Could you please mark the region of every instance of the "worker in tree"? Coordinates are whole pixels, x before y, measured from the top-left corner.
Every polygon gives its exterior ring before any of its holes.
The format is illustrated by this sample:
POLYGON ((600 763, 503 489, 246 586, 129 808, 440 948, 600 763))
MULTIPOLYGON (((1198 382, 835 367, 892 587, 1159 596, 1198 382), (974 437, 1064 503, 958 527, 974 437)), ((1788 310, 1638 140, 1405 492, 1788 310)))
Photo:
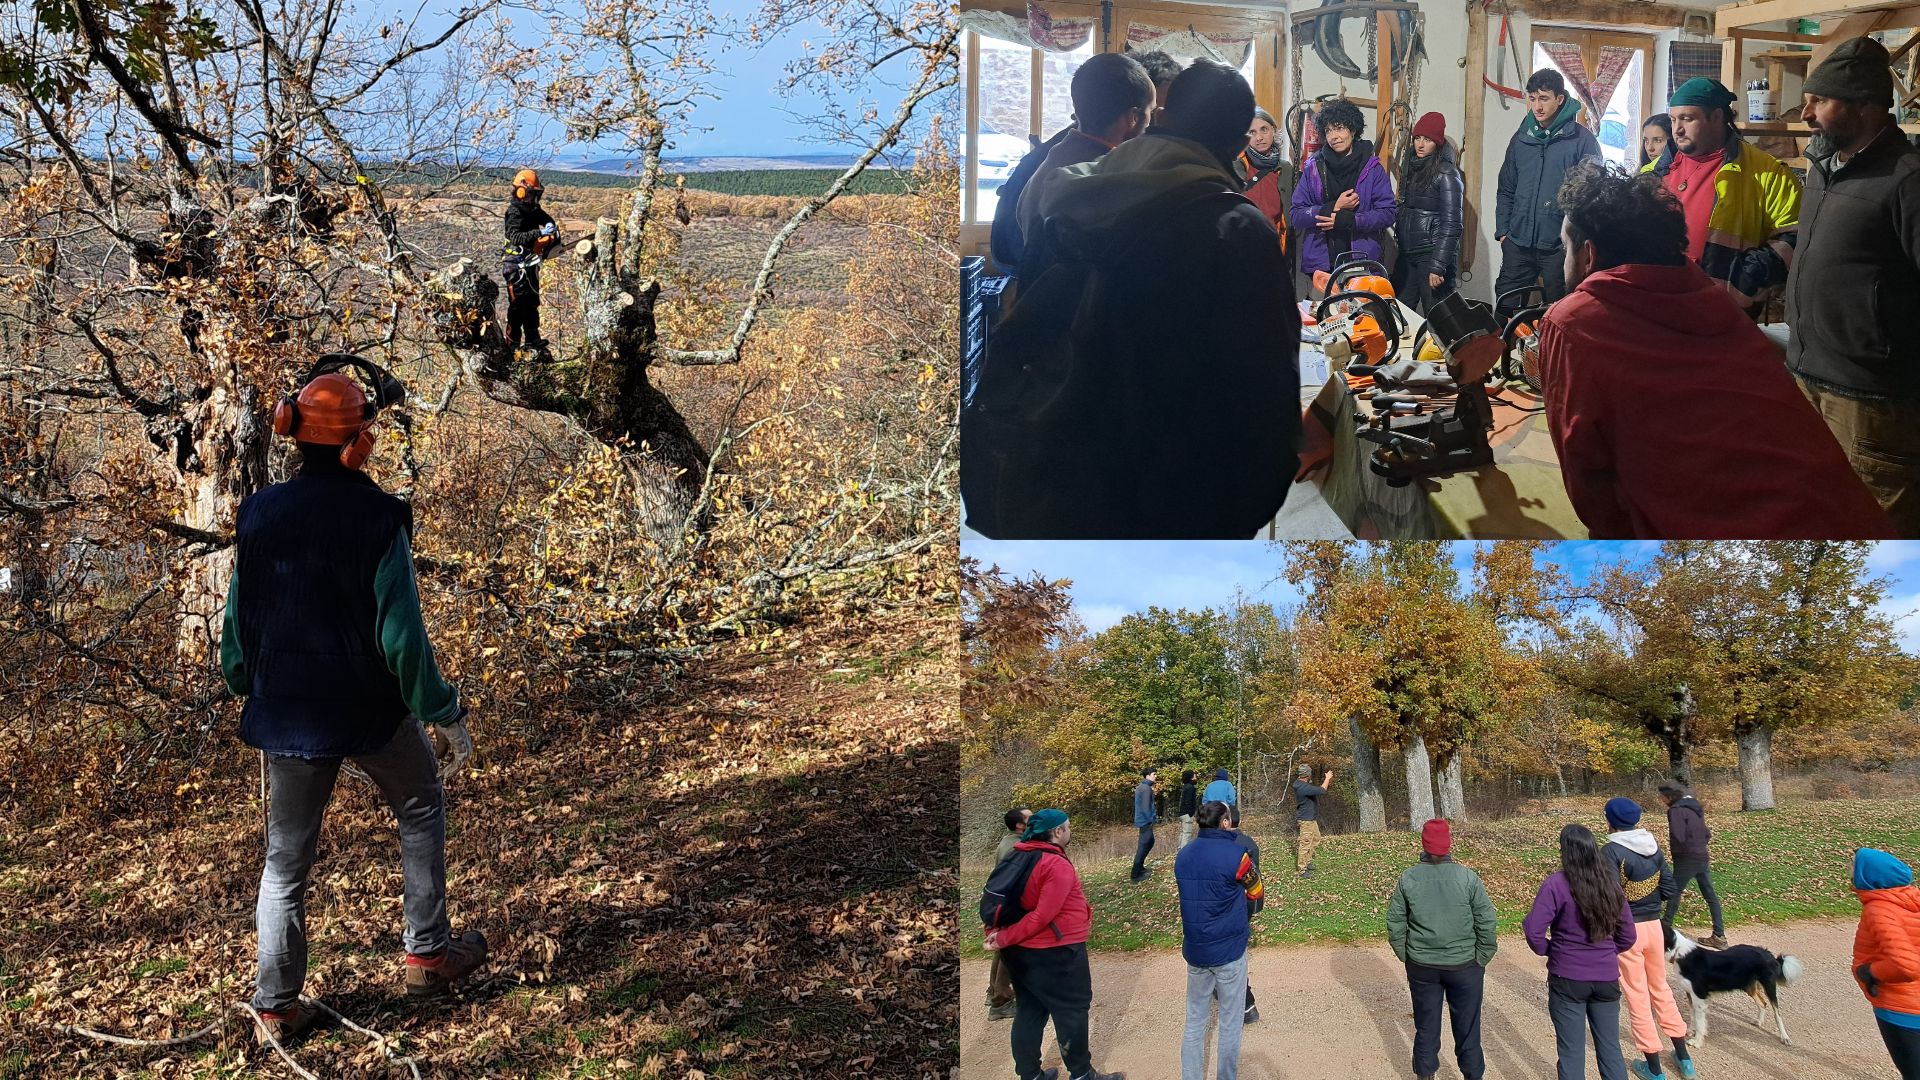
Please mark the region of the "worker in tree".
POLYGON ((517 350, 524 344, 528 348, 538 350, 547 345, 539 330, 539 266, 558 241, 557 226, 553 219, 540 205, 542 189, 537 173, 531 169, 521 169, 514 175, 512 196, 504 215, 503 276, 508 288, 508 340, 510 347, 517 350))
POLYGON ((350 760, 377 785, 397 818, 404 878, 404 981, 409 997, 438 995, 484 963, 487 943, 477 931, 452 937, 445 903, 445 804, 434 742, 440 744, 450 769, 458 770, 473 753, 459 696, 441 676, 423 625, 410 546, 413 522, 409 505, 381 491, 361 470, 373 447, 372 428, 379 409, 402 399, 406 389, 388 373, 355 355, 321 356, 296 396, 283 397, 273 412, 274 432, 297 440, 301 461, 297 475, 248 497, 236 518, 237 559, 225 612, 219 659, 229 691, 246 699, 239 730, 243 742, 264 752, 270 786, 265 867, 257 905, 258 983, 252 1001, 267 1033, 282 1040, 310 1028, 318 1010, 300 997, 308 962, 305 897, 325 808, 344 760, 350 760), (344 372, 360 371, 367 386, 344 372))

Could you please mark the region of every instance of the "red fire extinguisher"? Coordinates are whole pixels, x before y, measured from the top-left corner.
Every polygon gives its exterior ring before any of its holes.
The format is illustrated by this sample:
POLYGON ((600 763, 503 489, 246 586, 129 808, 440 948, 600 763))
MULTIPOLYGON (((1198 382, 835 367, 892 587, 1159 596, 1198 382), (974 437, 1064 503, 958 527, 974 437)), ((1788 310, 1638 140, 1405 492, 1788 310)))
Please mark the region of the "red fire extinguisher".
POLYGON ((1300 155, 1302 163, 1310 158, 1318 148, 1321 142, 1317 127, 1312 118, 1318 107, 1317 103, 1303 108, 1300 113, 1302 130, 1300 138, 1301 151, 1300 155))

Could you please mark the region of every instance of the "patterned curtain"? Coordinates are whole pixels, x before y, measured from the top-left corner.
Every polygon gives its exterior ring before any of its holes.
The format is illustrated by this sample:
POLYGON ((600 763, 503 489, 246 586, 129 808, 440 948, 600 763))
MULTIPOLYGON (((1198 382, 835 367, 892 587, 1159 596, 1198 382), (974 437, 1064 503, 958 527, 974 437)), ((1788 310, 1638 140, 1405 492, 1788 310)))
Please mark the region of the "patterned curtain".
POLYGON ((1071 52, 1083 46, 1091 36, 1097 20, 1090 17, 1055 17, 1040 5, 1029 1, 1024 20, 1008 12, 979 9, 960 11, 957 21, 963 29, 974 31, 982 36, 1048 52, 1071 52))
POLYGON ((1590 124, 1596 127, 1604 115, 1613 95, 1638 50, 1626 47, 1609 45, 1601 46, 1597 73, 1590 79, 1586 71, 1580 47, 1571 43, 1541 42, 1541 46, 1564 76, 1573 95, 1586 110, 1590 124))
POLYGON ((1556 42, 1540 42, 1540 47, 1545 51, 1566 80, 1570 93, 1587 111, 1590 118, 1598 115, 1592 101, 1580 47, 1576 44, 1556 42))
POLYGON ((1223 62, 1236 69, 1243 67, 1253 48, 1254 40, 1251 34, 1199 33, 1190 28, 1170 28, 1132 22, 1127 29, 1126 50, 1132 52, 1160 50, 1180 60, 1207 59, 1223 62))

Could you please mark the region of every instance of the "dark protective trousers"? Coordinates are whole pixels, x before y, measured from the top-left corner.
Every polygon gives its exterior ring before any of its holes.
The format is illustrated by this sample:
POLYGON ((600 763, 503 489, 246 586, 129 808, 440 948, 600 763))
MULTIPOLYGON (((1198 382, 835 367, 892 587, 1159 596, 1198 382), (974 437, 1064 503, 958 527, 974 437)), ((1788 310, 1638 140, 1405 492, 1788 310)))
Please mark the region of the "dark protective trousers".
POLYGON ((1018 1078, 1030 1080, 1041 1073, 1041 1043, 1048 1020, 1052 1021, 1068 1077, 1082 1077, 1093 1069, 1089 1045, 1089 1012, 1093 995, 1086 943, 1035 949, 1013 947, 1001 951, 1015 990, 1016 1011, 1011 1030, 1012 1055, 1018 1078))
MULTIPOLYGON (((1509 239, 1502 241, 1502 262, 1494 290, 1496 299, 1507 292, 1539 283, 1543 286, 1545 302, 1551 304, 1565 295, 1564 250, 1558 245, 1549 249, 1524 248, 1509 239)), ((1502 322, 1519 307, 1509 305, 1500 307, 1497 313, 1502 322)))
POLYGON ((1702 895, 1709 907, 1713 935, 1723 935, 1724 929, 1721 905, 1710 875, 1709 859, 1687 856, 1676 856, 1673 861, 1676 892, 1667 902, 1662 921, 1671 926, 1688 883, 1697 879, 1702 895))
POLYGON ((541 341, 539 321, 540 291, 539 265, 535 265, 524 269, 507 271, 508 303, 507 316, 509 345, 518 348, 523 341, 529 343, 541 341))
POLYGON ((1477 964, 1463 969, 1451 970, 1430 967, 1409 961, 1406 966, 1416 1028, 1412 1056, 1412 1066, 1415 1076, 1430 1076, 1438 1072, 1443 1000, 1447 1008, 1453 1032, 1456 1062, 1465 1080, 1479 1080, 1486 1073, 1480 1038, 1480 1021, 1485 969, 1477 964))
POLYGON ((1621 992, 1618 980, 1599 982, 1572 980, 1550 975, 1548 981, 1548 1005, 1555 1031, 1557 1056, 1557 1080, 1585 1080, 1584 1054, 1587 1031, 1591 1031, 1600 1080, 1626 1080, 1627 1071, 1620 1047, 1619 1015, 1621 992))

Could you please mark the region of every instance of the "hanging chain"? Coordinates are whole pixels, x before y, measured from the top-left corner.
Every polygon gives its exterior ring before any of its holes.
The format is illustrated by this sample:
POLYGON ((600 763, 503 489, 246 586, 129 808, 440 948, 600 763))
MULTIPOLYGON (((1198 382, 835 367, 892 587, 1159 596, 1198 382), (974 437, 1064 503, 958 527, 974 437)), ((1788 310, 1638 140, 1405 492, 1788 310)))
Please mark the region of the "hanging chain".
POLYGON ((1369 11, 1364 20, 1364 38, 1369 61, 1366 77, 1377 86, 1379 78, 1379 66, 1377 32, 1377 16, 1369 11))

